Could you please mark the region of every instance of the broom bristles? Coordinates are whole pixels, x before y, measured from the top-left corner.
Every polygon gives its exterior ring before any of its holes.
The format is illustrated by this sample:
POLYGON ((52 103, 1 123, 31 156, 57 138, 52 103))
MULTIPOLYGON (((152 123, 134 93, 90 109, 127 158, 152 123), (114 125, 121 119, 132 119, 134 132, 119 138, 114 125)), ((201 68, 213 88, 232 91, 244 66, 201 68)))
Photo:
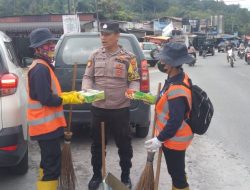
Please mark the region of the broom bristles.
POLYGON ((148 152, 147 160, 146 165, 140 177, 139 182, 138 182, 136 187, 135 190, 154 190, 154 178, 153 161, 154 153, 150 152, 148 152))
POLYGON ((62 190, 75 190, 76 177, 75 174, 72 160, 72 156, 71 151, 70 144, 71 143, 68 142, 64 143, 62 150, 61 173, 61 175, 59 179, 59 189, 62 190))

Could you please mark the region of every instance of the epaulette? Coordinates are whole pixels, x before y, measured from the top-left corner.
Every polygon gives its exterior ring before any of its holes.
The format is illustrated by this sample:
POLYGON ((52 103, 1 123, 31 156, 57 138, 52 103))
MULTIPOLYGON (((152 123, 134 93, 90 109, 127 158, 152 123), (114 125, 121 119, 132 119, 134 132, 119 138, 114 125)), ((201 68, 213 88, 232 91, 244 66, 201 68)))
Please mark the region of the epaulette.
POLYGON ((136 56, 134 54, 128 51, 123 48, 121 48, 121 53, 123 53, 127 55, 131 58, 134 58, 136 56))

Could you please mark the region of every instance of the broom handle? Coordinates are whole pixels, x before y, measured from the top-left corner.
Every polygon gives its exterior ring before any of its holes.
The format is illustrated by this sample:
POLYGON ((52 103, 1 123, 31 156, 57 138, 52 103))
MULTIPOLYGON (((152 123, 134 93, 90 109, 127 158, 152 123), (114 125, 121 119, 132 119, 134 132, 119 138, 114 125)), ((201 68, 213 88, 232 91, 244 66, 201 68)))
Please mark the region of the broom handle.
POLYGON ((106 174, 106 169, 105 154, 105 127, 104 122, 101 122, 101 136, 102 140, 101 138, 102 142, 102 175, 103 179, 105 178, 106 174))
MULTIPOLYGON (((73 67, 73 71, 72 86, 72 91, 76 90, 75 89, 75 84, 77 73, 77 63, 75 63, 73 67)), ((70 132, 71 130, 72 115, 72 104, 70 104, 69 113, 68 123, 67 132, 70 132)))
MULTIPOLYGON (((154 185, 154 190, 158 190, 159 182, 160 172, 161 164, 162 152, 162 148, 160 147, 159 149, 157 161, 157 165, 155 178, 154 185)), ((161 89, 161 84, 159 84, 158 88, 158 93, 160 93, 160 90, 159 89, 161 89)), ((154 122, 156 122, 156 110, 155 113, 155 117, 154 122)), ((155 124, 157 123, 154 123, 154 127, 155 129, 155 124)), ((159 98, 159 95, 158 96, 159 98)))
POLYGON ((154 190, 158 190, 159 182, 160 172, 161 166, 162 152, 162 148, 160 147, 159 149, 157 161, 157 165, 155 179, 154 186, 154 190))
MULTIPOLYGON (((153 126, 152 133, 152 139, 154 137, 155 133, 156 118, 157 116, 155 109, 156 109, 156 105, 155 103, 154 114, 153 126)), ((159 98, 160 94, 161 87, 161 83, 158 83, 157 96, 157 100, 159 98)))

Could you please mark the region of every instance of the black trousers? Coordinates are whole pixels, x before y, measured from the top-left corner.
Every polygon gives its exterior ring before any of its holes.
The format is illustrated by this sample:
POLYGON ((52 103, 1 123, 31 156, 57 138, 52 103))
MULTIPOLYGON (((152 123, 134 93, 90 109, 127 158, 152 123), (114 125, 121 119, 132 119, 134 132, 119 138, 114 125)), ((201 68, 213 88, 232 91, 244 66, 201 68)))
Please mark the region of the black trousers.
POLYGON ((185 149, 184 151, 172 150, 165 147, 162 147, 165 158, 168 170, 168 172, 170 175, 172 179, 172 184, 177 188, 182 189, 188 187, 189 185, 188 186, 185 170, 185 149))
POLYGON ((38 142, 41 152, 41 159, 40 166, 43 170, 44 171, 44 175, 42 179, 42 181, 46 181, 57 180, 60 175, 61 167, 61 156, 60 139, 58 138, 54 139, 48 140, 39 140, 38 142))
POLYGON ((91 137, 93 141, 91 147, 92 158, 91 159, 94 174, 100 175, 101 171, 102 164, 101 143, 101 122, 105 122, 105 127, 106 145, 107 143, 107 130, 112 131, 116 145, 118 148, 118 152, 120 159, 120 164, 122 171, 122 175, 129 175, 132 164, 131 160, 133 156, 133 151, 131 143, 131 133, 129 123, 129 108, 115 109, 116 110, 103 109, 95 107, 92 107, 92 120, 91 137))

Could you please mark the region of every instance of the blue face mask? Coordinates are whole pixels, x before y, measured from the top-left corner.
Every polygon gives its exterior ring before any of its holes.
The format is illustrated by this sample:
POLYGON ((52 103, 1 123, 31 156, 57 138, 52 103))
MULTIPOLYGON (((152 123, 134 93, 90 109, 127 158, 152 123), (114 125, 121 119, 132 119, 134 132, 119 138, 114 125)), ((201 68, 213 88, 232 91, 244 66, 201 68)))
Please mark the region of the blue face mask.
POLYGON ((163 67, 165 67, 165 64, 161 64, 161 62, 158 62, 157 67, 158 65, 158 68, 161 72, 166 73, 167 69, 163 67))

